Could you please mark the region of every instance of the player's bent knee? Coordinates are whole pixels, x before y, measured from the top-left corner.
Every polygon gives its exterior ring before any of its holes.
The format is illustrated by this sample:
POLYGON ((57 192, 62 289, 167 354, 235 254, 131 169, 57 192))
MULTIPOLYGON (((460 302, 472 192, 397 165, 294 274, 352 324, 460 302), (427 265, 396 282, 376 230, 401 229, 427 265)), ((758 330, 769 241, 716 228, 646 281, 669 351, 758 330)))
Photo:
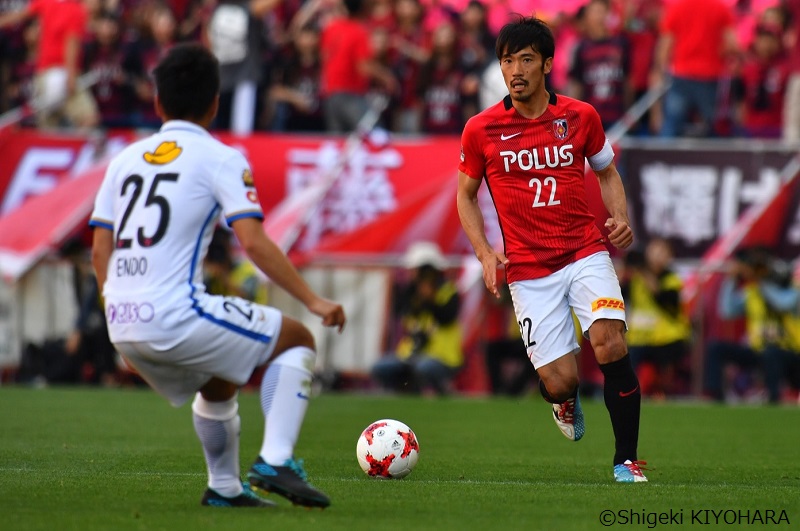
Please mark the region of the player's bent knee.
POLYGON ((238 386, 236 384, 214 377, 199 389, 199 394, 206 400, 210 402, 220 402, 227 401, 233 398, 235 399, 238 390, 238 386))
POLYGON ((293 347, 305 347, 314 350, 316 349, 313 335, 307 327, 301 323, 291 318, 284 316, 279 337, 274 351, 273 358, 275 358, 280 354, 286 350, 293 347))
POLYGON ((611 363, 623 358, 627 353, 627 347, 623 337, 611 337, 605 341, 593 346, 596 358, 599 364, 611 363))
POLYGON ((573 378, 565 378, 559 377, 557 378, 543 379, 544 387, 551 398, 557 401, 562 401, 571 397, 574 393, 579 384, 577 377, 573 378))
POLYGON ((624 335, 624 324, 622 321, 610 320, 599 320, 594 323, 590 330, 590 340, 598 363, 602 364, 614 362, 624 357, 627 353, 627 347, 624 335))
POLYGON ((272 364, 286 367, 290 367, 313 375, 316 362, 316 351, 305 346, 296 346, 286 350, 272 360, 272 364))
POLYGON ((212 420, 225 421, 230 420, 238 414, 238 402, 236 392, 231 398, 221 401, 211 401, 206 399, 201 392, 198 392, 192 404, 192 411, 197 415, 204 418, 212 420))

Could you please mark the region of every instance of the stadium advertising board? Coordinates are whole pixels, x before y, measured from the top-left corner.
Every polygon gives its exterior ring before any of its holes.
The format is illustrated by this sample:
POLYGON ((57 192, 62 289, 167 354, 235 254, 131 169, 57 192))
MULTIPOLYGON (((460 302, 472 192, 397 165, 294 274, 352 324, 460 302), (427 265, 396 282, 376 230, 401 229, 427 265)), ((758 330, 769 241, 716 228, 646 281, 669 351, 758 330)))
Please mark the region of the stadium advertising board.
POLYGON ((132 133, 118 133, 107 137, 97 136, 49 134, 27 129, 15 130, 11 128, 0 132, 0 217, 9 213, 31 198, 52 191, 61 181, 76 177, 96 163, 100 156, 111 156, 120 150, 136 136, 132 133))
MULTIPOLYGON (((259 199, 267 215, 288 206, 287 198, 297 197, 319 180, 335 171, 337 177, 320 206, 308 201, 294 212, 295 219, 303 219, 304 229, 293 243, 293 250, 318 256, 401 253, 409 242, 419 239, 437 240, 448 255, 472 254, 459 226, 454 206, 459 139, 455 137, 392 138, 358 145, 341 173, 336 171, 343 153, 343 140, 324 136, 256 135, 244 138, 221 134, 221 140, 245 153, 251 162, 259 199)), ((700 258, 717 238, 730 229, 748 206, 767 200, 781 185, 780 170, 795 153, 775 144, 752 142, 691 142, 665 143, 624 140, 617 160, 625 179, 638 244, 660 235, 674 242, 678 258, 700 258)), ((58 243, 57 238, 69 234, 69 223, 76 229, 84 222, 97 183, 84 177, 102 170, 102 163, 136 137, 135 132, 118 132, 104 138, 47 134, 25 129, 0 137, 0 223, 28 200, 52 193, 59 197, 37 203, 49 213, 46 217, 30 211, 21 217, 28 229, 0 235, 0 251, 11 250, 4 261, 15 260, 13 277, 25 269, 30 251, 38 259, 41 250, 58 243), (56 235, 50 228, 36 226, 46 224, 58 228, 56 235), (64 216, 64 222, 53 217, 64 216)), ((797 217, 800 194, 794 193, 783 216, 774 216, 773 237, 785 258, 793 258, 800 254, 800 221, 797 217)), ((490 196, 481 197, 490 231, 496 230, 490 196)), ((590 204, 598 218, 604 218, 602 204, 590 204)), ((499 246, 499 233, 490 235, 499 246)), ((587 183, 596 187, 596 179, 588 178, 587 183)))
MULTIPOLYGON (((679 258, 700 258, 718 238, 730 230, 748 207, 765 202, 776 194, 783 180, 792 176, 782 176, 781 171, 797 152, 782 146, 764 142, 716 141, 685 141, 676 143, 629 141, 623 142, 619 164, 625 182, 638 244, 644 244, 654 237, 664 237, 671 241, 679 258)), ((792 259, 800 255, 800 218, 797 213, 800 205, 800 195, 795 189, 783 216, 775 216, 768 240, 775 242, 774 248, 785 258, 792 259)))

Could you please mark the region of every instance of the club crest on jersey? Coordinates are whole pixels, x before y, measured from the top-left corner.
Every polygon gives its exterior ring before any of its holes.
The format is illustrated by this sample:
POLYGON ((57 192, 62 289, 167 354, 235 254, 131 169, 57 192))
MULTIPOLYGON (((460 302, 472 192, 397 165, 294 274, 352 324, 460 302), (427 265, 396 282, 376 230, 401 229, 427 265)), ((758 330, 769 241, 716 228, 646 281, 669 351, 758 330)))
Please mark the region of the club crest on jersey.
POLYGON ((243 182, 245 187, 254 187, 254 179, 252 173, 249 169, 246 168, 243 172, 242 177, 243 182))
POLYGON ((172 141, 166 141, 168 142, 163 142, 152 152, 145 152, 143 155, 144 160, 150 164, 159 165, 163 165, 174 161, 182 152, 182 148, 178 146, 176 142, 172 141))
POLYGON ((568 125, 567 120, 562 118, 563 119, 557 119, 553 121, 553 129, 556 139, 561 140, 565 139, 568 135, 568 125))

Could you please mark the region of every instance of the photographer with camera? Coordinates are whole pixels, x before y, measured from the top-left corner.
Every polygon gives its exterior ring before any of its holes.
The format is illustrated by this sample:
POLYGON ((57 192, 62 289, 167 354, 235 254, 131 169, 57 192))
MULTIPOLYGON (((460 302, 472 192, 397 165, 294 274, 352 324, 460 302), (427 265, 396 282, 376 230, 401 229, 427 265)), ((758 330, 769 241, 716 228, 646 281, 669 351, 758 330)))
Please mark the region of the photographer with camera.
POLYGON ((463 363, 460 326, 457 319, 460 307, 460 299, 456 286, 445 277, 446 262, 437 246, 429 242, 417 242, 410 247, 405 257, 405 265, 411 275, 410 282, 396 291, 394 302, 394 312, 400 323, 401 337, 393 353, 384 356, 373 366, 372 375, 384 388, 396 391, 422 392, 431 390, 440 396, 450 393, 452 380, 463 363))
POLYGON ((681 278, 673 269, 673 252, 668 240, 656 238, 650 241, 643 251, 630 250, 626 256, 624 273, 621 284, 627 312, 628 327, 627 338, 629 354, 639 377, 642 393, 660 398, 677 392, 679 367, 686 360, 691 332, 689 320, 680 302, 680 292, 683 284, 681 278), (648 369, 653 373, 648 379, 643 373, 648 369))
POLYGON ((728 276, 721 285, 718 303, 720 316, 725 319, 745 318, 745 337, 742 343, 715 341, 709 343, 706 356, 705 377, 706 389, 712 398, 720 401, 724 400, 723 375, 725 364, 732 363, 743 369, 756 369, 762 371, 769 402, 775 404, 780 402, 782 377, 786 376, 792 387, 800 389, 800 291, 793 285, 789 268, 782 262, 776 259, 765 248, 756 247, 739 250, 736 254, 728 276))

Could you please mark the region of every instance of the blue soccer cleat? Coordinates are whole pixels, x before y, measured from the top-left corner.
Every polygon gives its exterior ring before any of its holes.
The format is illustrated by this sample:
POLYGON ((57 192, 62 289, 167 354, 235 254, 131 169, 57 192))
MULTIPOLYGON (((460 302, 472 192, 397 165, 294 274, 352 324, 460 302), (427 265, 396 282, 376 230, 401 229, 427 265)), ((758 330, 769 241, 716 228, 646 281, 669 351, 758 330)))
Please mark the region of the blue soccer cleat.
POLYGON ((635 461, 627 460, 622 464, 614 465, 614 477, 616 482, 628 483, 635 482, 648 482, 647 478, 643 475, 641 465, 645 465, 646 461, 635 461))
POLYGON ((323 493, 308 483, 306 473, 302 466, 302 460, 287 459, 283 466, 273 466, 268 464, 259 456, 249 471, 247 476, 251 486, 260 491, 276 493, 288 499, 294 504, 310 507, 317 507, 324 508, 330 506, 330 499, 323 493))
POLYGON ((244 507, 267 508, 276 507, 275 503, 260 497, 252 491, 249 484, 243 483, 243 492, 237 496, 233 497, 226 497, 222 495, 210 488, 206 490, 201 501, 201 505, 205 506, 220 507, 244 507))

